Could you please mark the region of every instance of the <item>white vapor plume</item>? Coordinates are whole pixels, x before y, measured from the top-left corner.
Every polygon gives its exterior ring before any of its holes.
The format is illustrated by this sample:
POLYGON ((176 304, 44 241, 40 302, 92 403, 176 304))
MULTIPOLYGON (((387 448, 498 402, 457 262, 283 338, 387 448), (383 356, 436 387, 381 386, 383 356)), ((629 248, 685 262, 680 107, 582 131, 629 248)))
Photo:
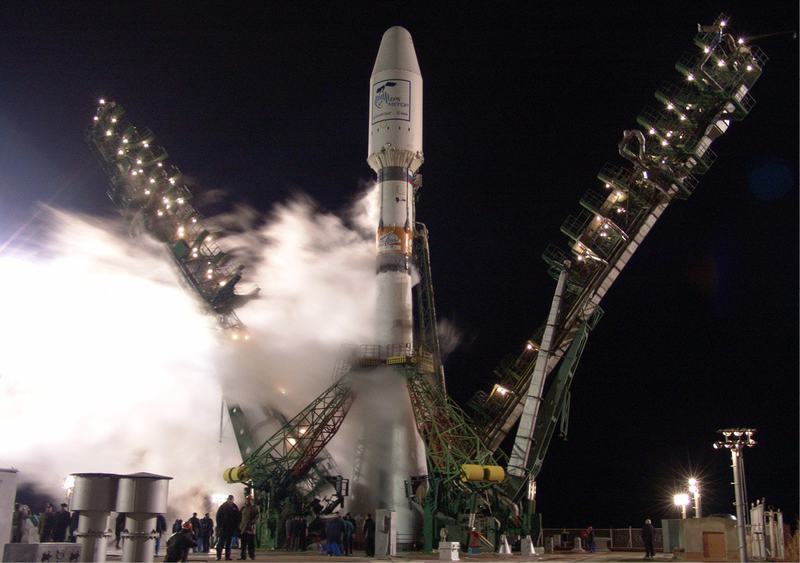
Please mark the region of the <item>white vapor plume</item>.
POLYGON ((247 262, 246 280, 262 288, 259 296, 237 311, 251 334, 249 342, 233 344, 221 338, 213 322, 179 281, 166 249, 142 234, 131 239, 122 221, 102 220, 48 208, 44 214, 48 235, 38 242, 37 251, 8 247, 0 256, 0 289, 6 302, 0 333, 0 444, 0 466, 18 467, 22 479, 31 480, 57 498, 64 476, 74 472, 153 472, 172 476, 169 504, 179 517, 202 508, 207 495, 226 491, 220 471, 241 461, 229 427, 219 444, 220 398, 251 408, 269 405, 291 417, 328 385, 343 346, 372 342, 374 299, 374 190, 369 190, 342 216, 319 212, 311 200, 299 196, 277 207, 265 221, 258 213, 243 208, 212 221, 238 231, 222 239, 221 246, 247 262))

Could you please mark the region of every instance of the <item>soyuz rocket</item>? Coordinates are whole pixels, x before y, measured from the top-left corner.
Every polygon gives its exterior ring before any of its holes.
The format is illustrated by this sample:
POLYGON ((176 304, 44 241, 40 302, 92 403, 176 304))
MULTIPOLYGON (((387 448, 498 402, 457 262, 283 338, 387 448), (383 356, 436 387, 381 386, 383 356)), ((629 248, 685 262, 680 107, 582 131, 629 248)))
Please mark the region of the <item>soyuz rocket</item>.
POLYGON ((390 356, 413 350, 412 288, 411 269, 414 223, 414 176, 423 161, 422 144, 422 78, 411 35, 406 29, 396 26, 387 30, 383 35, 370 80, 368 162, 377 175, 379 196, 380 216, 377 232, 377 264, 376 343, 387 347, 390 356))

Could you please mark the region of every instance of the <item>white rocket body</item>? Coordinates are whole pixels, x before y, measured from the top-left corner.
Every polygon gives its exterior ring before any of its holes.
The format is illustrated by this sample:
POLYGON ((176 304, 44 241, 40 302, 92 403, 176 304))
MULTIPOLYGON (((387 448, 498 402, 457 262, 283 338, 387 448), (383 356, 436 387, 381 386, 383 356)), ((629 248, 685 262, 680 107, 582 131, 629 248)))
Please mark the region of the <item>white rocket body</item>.
POLYGON ((370 81, 368 163, 378 176, 380 204, 380 219, 377 228, 377 312, 376 343, 397 351, 390 355, 400 354, 404 348, 410 351, 413 347, 413 332, 411 278, 414 220, 414 200, 413 177, 423 160, 422 147, 422 79, 411 35, 403 27, 393 27, 384 32, 370 81))
MULTIPOLYGON (((370 82, 368 162, 378 176, 380 204, 380 219, 376 229, 376 274, 377 290, 375 342, 380 345, 385 356, 411 354, 413 349, 412 274, 414 218, 414 176, 422 161, 422 79, 410 33, 402 27, 391 27, 383 35, 370 82)), ((421 519, 406 497, 405 483, 411 477, 427 474, 424 445, 417 431, 404 373, 388 366, 358 375, 355 401, 342 429, 346 435, 355 430, 360 437, 355 454, 348 452, 352 465, 350 511, 375 514, 378 509, 394 510, 398 546, 408 548, 419 538, 421 519)), ((342 469, 349 464, 341 462, 342 469)))

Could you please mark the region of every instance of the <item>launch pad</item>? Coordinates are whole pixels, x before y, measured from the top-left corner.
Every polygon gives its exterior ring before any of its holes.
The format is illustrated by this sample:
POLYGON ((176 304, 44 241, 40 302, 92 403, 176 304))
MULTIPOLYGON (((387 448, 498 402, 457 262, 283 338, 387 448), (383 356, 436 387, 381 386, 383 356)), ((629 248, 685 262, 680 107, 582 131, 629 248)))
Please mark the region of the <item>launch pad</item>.
MULTIPOLYGON (((415 203, 422 185, 418 170, 422 162, 422 78, 409 32, 393 27, 384 34, 371 78, 368 161, 377 176, 380 217, 376 230, 376 344, 356 350, 337 367, 333 383, 296 415, 280 419, 280 429, 265 440, 256 438, 242 406, 229 403, 229 414, 242 457, 242 465, 225 470, 226 481, 244 484, 263 507, 258 539, 262 547, 275 548, 282 544, 282 524, 289 515, 301 513, 318 518, 340 509, 347 498, 347 510, 375 513, 377 509, 395 511, 398 546, 431 551, 443 531, 460 542, 471 532, 479 532, 497 547, 501 535, 539 538, 541 526, 535 503, 536 480, 553 434, 567 432, 570 386, 589 335, 602 316, 601 301, 670 203, 690 196, 717 156, 709 147, 737 121, 747 116, 754 102, 749 92, 760 75, 767 58, 758 47, 735 41, 728 31, 728 17, 722 16, 697 32, 692 53, 677 64, 681 83, 664 85, 654 94, 658 103, 644 110, 637 120, 643 130, 626 130, 617 150, 625 163, 606 164, 597 175, 599 186, 582 196, 578 213, 569 216, 560 229, 569 239, 567 250, 550 245, 542 256, 557 284, 548 319, 494 371, 492 390, 475 394, 465 412, 447 395, 438 338, 427 227, 415 219, 415 203), (326 448, 356 411, 364 427, 352 445, 353 459, 334 459, 326 448), (514 444, 508 457, 500 447, 517 424, 514 444)), ((235 293, 245 267, 219 247, 200 213, 190 204, 191 193, 149 130, 132 126, 119 103, 101 100, 88 137, 111 180, 109 196, 127 219, 138 224, 167 246, 180 274, 229 339, 243 346, 251 336, 235 312, 252 296, 235 293)))

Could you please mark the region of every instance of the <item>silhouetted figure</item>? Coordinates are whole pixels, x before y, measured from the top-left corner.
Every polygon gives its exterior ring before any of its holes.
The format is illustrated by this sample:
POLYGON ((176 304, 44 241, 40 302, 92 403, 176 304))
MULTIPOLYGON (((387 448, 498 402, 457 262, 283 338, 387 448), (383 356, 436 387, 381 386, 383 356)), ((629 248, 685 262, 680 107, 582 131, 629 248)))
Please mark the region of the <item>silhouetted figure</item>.
POLYGON ((190 522, 187 522, 182 525, 181 530, 170 537, 167 542, 167 552, 164 561, 170 562, 188 561, 189 548, 194 548, 196 545, 195 537, 190 522))
POLYGON ((325 528, 325 533, 327 545, 327 554, 331 556, 341 556, 342 554, 341 547, 342 535, 344 528, 343 520, 337 514, 336 516, 328 521, 325 528))
POLYGON ((366 556, 369 557, 374 557, 375 553, 375 533, 376 529, 375 522, 371 517, 371 514, 367 514, 364 524, 363 531, 366 556))
POLYGON ((347 513, 343 520, 343 546, 345 555, 352 555, 353 541, 353 537, 355 533, 355 522, 350 513, 347 513))
POLYGON ((156 519, 156 527, 155 550, 155 554, 158 555, 161 541, 163 533, 167 530, 167 523, 164 514, 157 514, 156 519))
POLYGON ((655 531, 650 519, 646 519, 641 531, 641 535, 646 551, 645 559, 653 559, 655 555, 654 546, 654 539, 655 531))
POLYGON ((209 513, 205 513, 205 517, 200 520, 200 531, 198 537, 198 546, 202 552, 208 553, 210 549, 210 542, 214 526, 213 521, 210 517, 209 513))
POLYGON ((251 497, 246 497, 245 504, 240 511, 241 515, 240 529, 241 549, 240 560, 246 560, 248 553, 251 559, 255 560, 255 527, 257 523, 259 515, 259 511, 257 507, 253 505, 251 497))
POLYGON ((233 495, 229 495, 227 501, 220 506, 217 511, 216 516, 217 533, 218 539, 216 547, 216 559, 220 561, 223 547, 225 551, 225 559, 230 561, 231 544, 233 537, 238 531, 241 516, 239 509, 235 503, 233 495))
POLYGON ((53 505, 49 502, 46 506, 45 511, 41 516, 39 523, 39 527, 40 543, 49 542, 53 541, 53 534, 55 522, 55 514, 53 505))
POLYGON ((115 525, 115 530, 116 548, 120 550, 121 546, 122 534, 125 528, 126 513, 119 513, 116 518, 115 525))
POLYGON ((54 542, 63 542, 66 540, 67 532, 70 526, 71 516, 66 503, 62 503, 60 511, 54 515, 54 520, 52 538, 54 542))

